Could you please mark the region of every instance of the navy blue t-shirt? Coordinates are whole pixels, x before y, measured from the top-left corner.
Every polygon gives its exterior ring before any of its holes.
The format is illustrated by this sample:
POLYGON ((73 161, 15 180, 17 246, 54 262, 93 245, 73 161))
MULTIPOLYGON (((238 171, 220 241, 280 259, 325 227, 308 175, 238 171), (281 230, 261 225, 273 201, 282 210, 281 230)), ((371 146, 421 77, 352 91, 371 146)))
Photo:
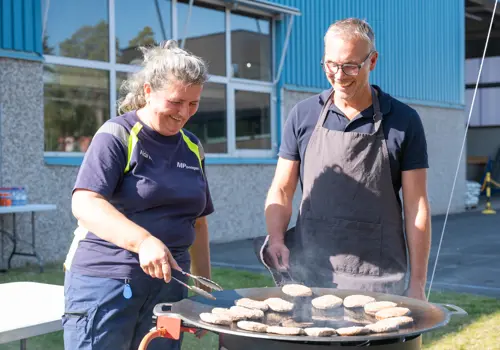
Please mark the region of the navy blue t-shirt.
MULTIPOLYGON (((378 86, 372 85, 378 92, 378 96, 383 117, 382 125, 388 150, 393 185, 396 196, 399 200, 399 192, 401 188, 401 172, 415 169, 428 168, 427 144, 423 126, 420 117, 414 109, 385 93, 378 86)), ((333 90, 329 89, 297 103, 290 112, 284 128, 279 154, 281 158, 297 161, 301 161, 300 172, 300 180, 302 185, 304 157, 307 145, 320 115, 323 105, 330 94, 333 90)), ((347 132, 374 133, 374 124, 373 117, 374 113, 373 104, 350 121, 333 103, 329 110, 323 126, 328 129, 347 132)))
MULTIPOLYGON (((85 156, 77 177, 74 189, 86 189, 100 194, 104 197, 129 219, 145 229, 164 243, 179 263, 189 262, 188 249, 195 239, 195 220, 214 211, 204 168, 204 160, 201 169, 199 159, 188 147, 181 134, 170 136, 163 136, 141 122, 134 111, 107 121, 95 135, 85 156), (127 159, 127 148, 126 135, 138 121, 143 125, 138 135, 139 140, 131 156, 130 170, 124 175, 127 159)), ((71 270, 87 275, 116 278, 127 278, 143 273, 139 265, 138 255, 101 239, 90 232, 84 232, 84 238, 80 240, 71 262, 71 270)), ((184 130, 186 136, 202 150, 199 140, 192 134, 184 130)), ((79 228, 80 232, 85 229, 79 228)))

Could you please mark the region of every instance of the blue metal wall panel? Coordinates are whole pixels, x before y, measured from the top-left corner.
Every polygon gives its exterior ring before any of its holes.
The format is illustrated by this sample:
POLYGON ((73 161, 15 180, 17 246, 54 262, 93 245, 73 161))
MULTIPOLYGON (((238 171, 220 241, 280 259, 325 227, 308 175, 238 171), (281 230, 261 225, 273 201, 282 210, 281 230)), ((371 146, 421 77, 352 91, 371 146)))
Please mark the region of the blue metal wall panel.
POLYGON ((12 0, 2 0, 2 14, 1 23, 2 33, 1 37, 2 39, 2 43, 1 47, 5 49, 13 49, 12 36, 13 29, 12 26, 12 0))
POLYGON ((8 53, 9 57, 15 57, 17 51, 20 57, 27 57, 25 53, 36 54, 42 57, 42 41, 41 34, 42 30, 41 19, 41 0, 0 0, 0 57, 4 53, 8 53))
POLYGON ((32 32, 33 30, 34 39, 35 51, 41 55, 43 55, 42 37, 41 32, 42 34, 42 5, 41 0, 32 0, 33 6, 33 19, 34 17, 33 26, 32 32))
MULTIPOLYGON (((26 51, 35 51, 35 21, 33 21, 33 16, 34 10, 33 1, 25 1, 24 4, 25 7, 23 12, 24 18, 23 17, 24 29, 24 47, 26 51)), ((41 35, 40 33, 36 35, 41 35)))
MULTIPOLYGON (((330 87, 319 64, 323 51, 323 37, 329 25, 338 19, 349 17, 365 18, 374 28, 379 59, 376 69, 372 74, 372 82, 379 85, 394 96, 407 100, 444 105, 459 106, 464 104, 464 56, 465 34, 464 0, 421 0, 417 1, 385 0, 370 1, 366 0, 274 0, 274 2, 298 8, 303 14, 295 19, 282 77, 284 85, 295 86, 300 89, 322 89, 330 87)), ((281 52, 280 44, 286 35, 286 23, 282 20, 277 27, 278 60, 281 52)))
POLYGON ((23 12, 23 5, 22 1, 13 1, 13 9, 12 13, 13 19, 13 49, 19 51, 23 51, 24 47, 23 33, 24 29, 24 20, 22 10, 23 12))

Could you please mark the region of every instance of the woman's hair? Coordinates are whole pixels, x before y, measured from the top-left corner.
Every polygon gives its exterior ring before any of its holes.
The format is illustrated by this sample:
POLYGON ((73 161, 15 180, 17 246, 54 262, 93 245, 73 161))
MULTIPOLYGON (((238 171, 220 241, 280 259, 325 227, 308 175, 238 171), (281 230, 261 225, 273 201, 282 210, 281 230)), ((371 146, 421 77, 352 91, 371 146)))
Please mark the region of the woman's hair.
POLYGON ((144 83, 149 83, 153 91, 157 91, 163 89, 172 81, 176 81, 186 85, 203 85, 208 79, 208 73, 207 64, 200 58, 180 48, 175 40, 169 40, 161 43, 159 46, 147 47, 139 47, 144 56, 141 70, 133 74, 126 80, 121 85, 120 89, 124 97, 118 101, 118 112, 123 113, 141 108, 145 106, 146 102, 144 94, 144 83))

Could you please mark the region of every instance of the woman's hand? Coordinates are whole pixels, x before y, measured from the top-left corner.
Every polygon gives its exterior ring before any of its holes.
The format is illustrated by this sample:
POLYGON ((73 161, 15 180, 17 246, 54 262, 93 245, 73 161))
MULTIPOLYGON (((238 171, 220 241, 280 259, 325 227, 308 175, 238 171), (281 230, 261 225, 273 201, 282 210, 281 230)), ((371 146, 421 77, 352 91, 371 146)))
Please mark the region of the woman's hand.
POLYGON ((167 284, 171 279, 171 269, 181 270, 181 269, 166 246, 160 240, 153 236, 149 236, 143 240, 143 241, 140 245, 138 253, 140 265, 145 273, 155 278, 163 278, 167 284))

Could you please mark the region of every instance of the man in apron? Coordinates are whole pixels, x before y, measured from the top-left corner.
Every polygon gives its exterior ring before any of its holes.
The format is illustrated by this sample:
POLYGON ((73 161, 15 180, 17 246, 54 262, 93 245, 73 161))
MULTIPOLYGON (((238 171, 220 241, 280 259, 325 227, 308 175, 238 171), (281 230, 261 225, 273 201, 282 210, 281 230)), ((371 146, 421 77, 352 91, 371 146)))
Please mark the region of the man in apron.
POLYGON ((300 102, 292 109, 286 122, 277 168, 266 202, 266 221, 268 234, 259 252, 262 261, 270 270, 278 285, 292 281, 303 283, 310 286, 372 291, 408 296, 425 300, 425 287, 430 246, 430 212, 426 189, 428 161, 425 135, 420 118, 416 111, 369 83, 369 74, 375 67, 378 58, 373 31, 366 22, 356 19, 346 19, 332 24, 325 35, 325 49, 322 66, 332 88, 300 102), (292 200, 299 178, 302 189, 302 198, 295 228, 287 229, 292 211, 292 200), (401 188, 404 205, 398 195, 401 188))

